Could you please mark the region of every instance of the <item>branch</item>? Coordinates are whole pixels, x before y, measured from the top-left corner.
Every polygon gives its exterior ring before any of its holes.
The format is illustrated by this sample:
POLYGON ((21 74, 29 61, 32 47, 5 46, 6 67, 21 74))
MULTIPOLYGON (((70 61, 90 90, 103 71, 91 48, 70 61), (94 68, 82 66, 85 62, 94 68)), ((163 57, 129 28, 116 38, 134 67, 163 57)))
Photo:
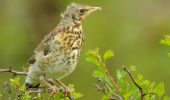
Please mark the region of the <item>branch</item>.
POLYGON ((0 69, 0 73, 3 72, 7 72, 11 73, 15 75, 23 75, 27 76, 27 72, 22 72, 16 71, 11 69, 11 65, 9 68, 5 69, 0 69))
POLYGON ((137 84, 137 83, 131 74, 126 68, 127 67, 123 66, 123 70, 127 72, 134 84, 139 90, 141 94, 141 100, 144 100, 144 96, 146 95, 143 91, 142 87, 137 84))
POLYGON ((111 96, 108 94, 107 94, 105 90, 101 88, 98 84, 95 84, 95 87, 98 89, 96 90, 101 92, 110 98, 109 100, 117 100, 111 96))
POLYGON ((100 87, 98 84, 95 84, 96 89, 97 88, 97 91, 101 91, 104 94, 106 95, 110 98, 109 100, 117 100, 117 99, 119 100, 123 100, 123 98, 119 95, 118 94, 114 93, 113 94, 108 93, 109 90, 111 92, 112 91, 108 84, 103 81, 101 78, 99 78, 98 83, 101 83, 102 86, 103 86, 103 88, 100 87), (117 99, 114 98, 117 98, 117 99), (119 99, 118 99, 119 98, 119 99))
POLYGON ((100 65, 104 71, 107 75, 108 77, 112 82, 115 87, 117 92, 119 92, 120 89, 119 86, 113 79, 109 72, 105 66, 106 65, 99 61, 101 60, 97 57, 98 62, 100 62, 100 65))

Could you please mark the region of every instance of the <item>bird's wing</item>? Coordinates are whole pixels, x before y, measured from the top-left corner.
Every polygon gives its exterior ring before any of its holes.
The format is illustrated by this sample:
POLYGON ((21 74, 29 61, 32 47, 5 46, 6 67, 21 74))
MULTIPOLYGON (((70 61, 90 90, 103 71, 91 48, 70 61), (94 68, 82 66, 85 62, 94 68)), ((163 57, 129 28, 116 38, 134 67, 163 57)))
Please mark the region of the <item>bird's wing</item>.
POLYGON ((59 34, 66 31, 68 28, 69 27, 64 27, 62 28, 57 28, 53 30, 48 34, 47 34, 37 47, 34 51, 33 55, 32 55, 28 61, 28 64, 34 64, 36 60, 35 57, 35 53, 39 52, 43 52, 45 56, 46 55, 50 53, 50 43, 49 45, 50 41, 52 41, 53 40, 55 35, 58 34, 59 34))
POLYGON ((44 38, 37 47, 34 51, 33 55, 32 55, 28 61, 29 64, 34 64, 35 60, 35 53, 38 52, 43 52, 45 56, 47 54, 48 54, 50 50, 49 50, 50 48, 51 47, 47 44, 52 40, 53 36, 52 34, 49 34, 44 37, 44 38))

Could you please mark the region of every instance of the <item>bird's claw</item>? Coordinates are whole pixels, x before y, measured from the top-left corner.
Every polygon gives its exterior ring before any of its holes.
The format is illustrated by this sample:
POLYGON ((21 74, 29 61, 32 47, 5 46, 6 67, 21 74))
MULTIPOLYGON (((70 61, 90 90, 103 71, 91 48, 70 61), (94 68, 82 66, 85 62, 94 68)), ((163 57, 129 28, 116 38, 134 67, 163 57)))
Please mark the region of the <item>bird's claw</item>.
POLYGON ((72 94, 71 90, 67 87, 65 89, 64 87, 64 92, 65 92, 64 96, 67 97, 71 98, 71 94, 72 94))
POLYGON ((59 90, 56 86, 52 86, 54 87, 51 87, 51 92, 50 96, 53 96, 59 92, 59 90))

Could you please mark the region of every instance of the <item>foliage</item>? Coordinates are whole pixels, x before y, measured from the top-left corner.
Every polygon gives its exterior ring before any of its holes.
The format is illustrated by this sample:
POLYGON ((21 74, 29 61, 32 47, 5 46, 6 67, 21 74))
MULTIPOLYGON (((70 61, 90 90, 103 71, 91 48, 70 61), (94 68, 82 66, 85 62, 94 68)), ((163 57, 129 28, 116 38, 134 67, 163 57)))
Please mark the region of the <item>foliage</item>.
POLYGON ((164 35, 164 38, 159 42, 162 44, 168 46, 170 46, 170 36, 168 35, 164 35))
POLYGON ((102 100, 125 100, 170 100, 170 97, 164 95, 165 93, 164 85, 161 81, 161 83, 157 83, 149 81, 150 80, 145 80, 141 74, 136 73, 136 67, 134 66, 127 67, 130 69, 128 69, 125 67, 123 67, 123 70, 120 70, 120 69, 116 71, 116 79, 114 80, 108 71, 106 67, 106 62, 109 58, 114 57, 114 52, 111 50, 106 51, 102 57, 99 53, 99 49, 94 49, 96 50, 90 50, 87 54, 87 61, 88 61, 93 64, 97 65, 97 69, 94 71, 92 75, 99 80, 97 84, 95 84, 97 90, 103 93, 102 100), (135 76, 134 78, 132 75, 133 73, 135 76))
MULTIPOLYGON (((164 37, 160 42, 161 44, 166 46, 170 46, 170 35, 164 35, 164 37)), ((170 53, 167 53, 167 56, 170 57, 170 53)))
MULTIPOLYGON (((9 80, 9 82, 6 82, 3 84, 3 90, 2 91, 3 91, 3 93, 0 93, 0 99, 1 97, 6 98, 7 95, 7 98, 13 98, 13 99, 15 98, 16 100, 46 100, 47 98, 52 98, 53 100, 69 100, 69 98, 68 97, 66 98, 64 97, 64 91, 62 91, 58 93, 54 97, 51 97, 49 96, 50 90, 44 88, 44 89, 42 89, 41 90, 39 89, 40 90, 28 91, 28 90, 26 90, 25 86, 22 84, 20 77, 14 77, 14 78, 12 78, 9 80), (49 97, 46 98, 44 95, 46 95, 49 96, 49 97), (36 93, 35 91, 37 91, 36 93), (38 92, 38 91, 40 91, 38 92)), ((68 85, 69 88, 70 88, 70 90, 72 91, 72 95, 74 97, 74 99, 77 99, 83 96, 82 94, 75 91, 75 89, 74 89, 74 85, 71 84, 68 85)))

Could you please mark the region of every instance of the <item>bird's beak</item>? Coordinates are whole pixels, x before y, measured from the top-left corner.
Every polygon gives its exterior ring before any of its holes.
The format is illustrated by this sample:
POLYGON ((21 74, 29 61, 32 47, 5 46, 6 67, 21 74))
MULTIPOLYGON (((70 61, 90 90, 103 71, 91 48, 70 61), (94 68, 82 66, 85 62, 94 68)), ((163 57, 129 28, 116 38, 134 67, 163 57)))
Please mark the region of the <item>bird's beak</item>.
POLYGON ((87 13, 86 12, 86 16, 87 16, 92 13, 98 10, 101 10, 101 7, 90 7, 87 13))
POLYGON ((90 12, 95 12, 93 11, 101 10, 101 7, 91 7, 90 10, 90 12))

